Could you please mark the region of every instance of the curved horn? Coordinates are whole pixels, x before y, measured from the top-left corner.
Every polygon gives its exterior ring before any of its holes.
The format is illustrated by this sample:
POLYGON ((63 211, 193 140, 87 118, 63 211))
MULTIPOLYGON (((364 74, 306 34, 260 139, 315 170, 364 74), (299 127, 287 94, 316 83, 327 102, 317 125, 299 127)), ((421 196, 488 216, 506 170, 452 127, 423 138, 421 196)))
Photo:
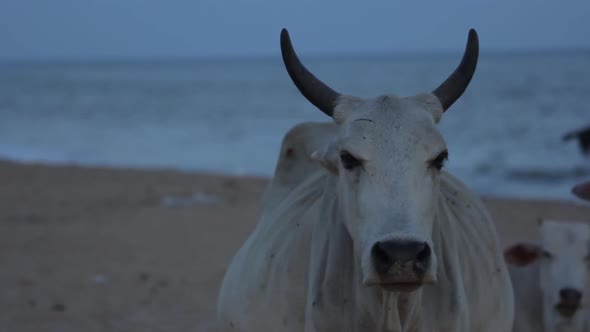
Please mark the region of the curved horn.
POLYGON ((340 94, 333 90, 318 79, 303 66, 294 50, 287 30, 282 28, 280 40, 282 56, 284 64, 291 79, 296 86, 305 98, 315 106, 327 115, 332 116, 334 111, 335 103, 340 94))
POLYGON ((462 94, 463 94, 470 82, 476 69, 479 52, 479 45, 477 33, 474 29, 470 29, 467 43, 463 57, 459 65, 451 75, 438 87, 432 92, 439 100, 445 112, 462 94))

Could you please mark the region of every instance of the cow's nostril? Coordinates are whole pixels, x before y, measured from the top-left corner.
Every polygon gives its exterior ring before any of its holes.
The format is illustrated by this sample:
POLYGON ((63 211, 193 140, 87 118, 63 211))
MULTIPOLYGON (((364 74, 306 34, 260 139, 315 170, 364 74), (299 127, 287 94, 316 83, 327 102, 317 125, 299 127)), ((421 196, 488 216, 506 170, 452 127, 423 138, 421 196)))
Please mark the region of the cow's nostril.
POLYGON ((376 272, 380 274, 386 274, 393 262, 387 250, 383 246, 381 242, 377 242, 373 247, 371 251, 371 255, 373 260, 376 272))
POLYGON ((423 249, 419 252, 416 258, 416 260, 414 268, 416 272, 416 273, 421 274, 425 273, 428 267, 429 261, 430 263, 431 251, 430 246, 426 243, 423 244, 423 249))
POLYGON ((423 243, 423 248, 418 254, 416 258, 417 261, 419 262, 423 262, 427 261, 430 257, 431 255, 431 251, 430 247, 427 243, 423 243))
POLYGON ((580 302, 582 297, 582 293, 578 290, 573 288, 562 288, 559 293, 561 302, 569 304, 576 304, 576 306, 580 302))

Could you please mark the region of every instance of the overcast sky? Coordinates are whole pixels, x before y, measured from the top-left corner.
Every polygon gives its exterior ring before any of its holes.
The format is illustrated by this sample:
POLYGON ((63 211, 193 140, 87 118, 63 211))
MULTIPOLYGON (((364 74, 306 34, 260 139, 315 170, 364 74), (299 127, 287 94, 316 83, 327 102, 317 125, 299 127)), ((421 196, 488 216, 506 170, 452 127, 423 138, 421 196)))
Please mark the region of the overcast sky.
POLYGON ((204 56, 278 55, 280 28, 289 28, 293 42, 300 53, 314 54, 455 51, 464 45, 468 28, 473 27, 478 30, 482 50, 503 50, 581 48, 590 49, 590 0, 584 0, 435 0, 425 1, 403 0, 372 1, 368 0, 175 0, 0 0, 0 59, 31 59, 204 56))

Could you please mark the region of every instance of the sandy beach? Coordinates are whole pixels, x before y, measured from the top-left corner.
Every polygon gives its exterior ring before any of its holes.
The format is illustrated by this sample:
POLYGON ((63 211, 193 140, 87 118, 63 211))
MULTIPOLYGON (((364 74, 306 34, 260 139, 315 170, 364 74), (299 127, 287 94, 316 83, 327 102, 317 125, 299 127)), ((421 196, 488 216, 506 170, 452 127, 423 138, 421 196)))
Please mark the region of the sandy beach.
MULTIPOLYGON (((0 161, 0 330, 13 332, 30 331, 201 331, 213 317, 218 287, 228 261, 256 223, 259 211, 259 199, 268 179, 224 176, 170 171, 92 168, 65 166, 25 165, 0 161)), ((538 218, 550 218, 577 221, 590 221, 590 205, 580 203, 485 198, 504 244, 535 237, 538 218)))

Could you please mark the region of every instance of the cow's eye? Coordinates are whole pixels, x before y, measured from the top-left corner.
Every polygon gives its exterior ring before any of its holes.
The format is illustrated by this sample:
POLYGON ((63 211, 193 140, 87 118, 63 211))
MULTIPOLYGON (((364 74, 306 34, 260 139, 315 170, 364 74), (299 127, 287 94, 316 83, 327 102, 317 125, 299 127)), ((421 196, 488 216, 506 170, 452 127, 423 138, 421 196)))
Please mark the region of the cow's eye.
POLYGON ((357 167, 362 165, 362 161, 352 155, 348 152, 347 151, 344 151, 340 152, 340 157, 343 167, 348 170, 351 170, 357 167))
POLYGON ((441 170, 444 166, 445 161, 448 159, 448 151, 446 150, 442 152, 438 155, 438 156, 430 161, 430 167, 432 167, 438 170, 441 170))

